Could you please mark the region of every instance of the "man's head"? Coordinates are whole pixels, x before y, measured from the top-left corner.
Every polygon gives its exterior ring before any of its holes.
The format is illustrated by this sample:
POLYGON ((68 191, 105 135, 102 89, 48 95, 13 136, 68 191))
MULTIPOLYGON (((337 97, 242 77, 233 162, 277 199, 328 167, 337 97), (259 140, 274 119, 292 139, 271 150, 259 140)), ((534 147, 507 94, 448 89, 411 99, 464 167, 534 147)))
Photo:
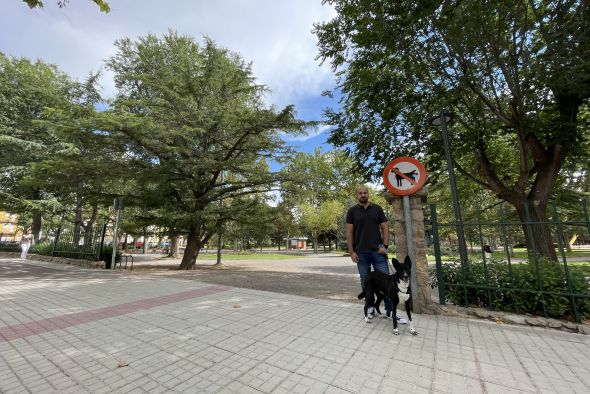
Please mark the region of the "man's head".
POLYGON ((364 185, 362 185, 356 188, 356 197, 357 201, 361 204, 364 204, 368 202, 369 192, 368 187, 364 185))

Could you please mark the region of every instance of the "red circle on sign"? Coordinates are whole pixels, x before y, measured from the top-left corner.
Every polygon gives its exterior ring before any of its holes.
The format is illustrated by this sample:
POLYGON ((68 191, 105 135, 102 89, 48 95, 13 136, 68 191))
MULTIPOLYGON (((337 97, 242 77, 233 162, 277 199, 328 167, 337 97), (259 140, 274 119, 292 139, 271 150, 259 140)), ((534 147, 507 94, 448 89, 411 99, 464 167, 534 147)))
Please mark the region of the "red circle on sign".
POLYGON ((412 195, 421 189, 425 183, 427 174, 424 165, 416 159, 411 157, 399 157, 390 162, 384 169, 383 174, 384 184, 389 191, 394 194, 400 196, 412 195), (401 163, 407 163, 416 167, 419 176, 417 181, 412 182, 412 178, 403 173, 396 171, 395 168, 401 163), (389 180, 389 176, 392 171, 397 175, 397 180, 403 183, 403 179, 413 184, 410 188, 404 189, 400 188, 398 185, 394 186, 389 180))

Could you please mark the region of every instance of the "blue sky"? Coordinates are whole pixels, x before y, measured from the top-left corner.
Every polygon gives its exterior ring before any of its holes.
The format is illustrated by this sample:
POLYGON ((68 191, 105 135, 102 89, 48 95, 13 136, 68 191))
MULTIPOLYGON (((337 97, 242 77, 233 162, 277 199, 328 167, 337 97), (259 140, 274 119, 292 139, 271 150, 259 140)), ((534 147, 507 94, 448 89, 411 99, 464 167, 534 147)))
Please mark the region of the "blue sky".
MULTIPOLYGON (((73 77, 83 79, 92 71, 98 71, 104 59, 114 54, 113 41, 123 37, 138 37, 149 33, 163 34, 171 29, 199 40, 206 35, 219 45, 241 54, 244 59, 252 62, 254 74, 260 83, 264 84, 272 91, 265 100, 279 108, 293 103, 301 120, 320 120, 323 108, 337 104, 331 99, 321 96, 321 92, 334 87, 334 76, 328 64, 321 66, 317 60, 316 38, 312 33, 313 23, 330 20, 336 13, 331 7, 322 5, 320 0, 178 0, 166 2, 159 0, 110 0, 111 12, 105 15, 89 0, 73 0, 63 9, 58 8, 56 0, 45 0, 43 9, 30 10, 21 0, 1 0, 0 5, 0 51, 8 55, 42 60, 54 64, 73 77)), ((299 151, 312 152, 320 145, 324 152, 333 148, 326 144, 327 128, 323 127, 306 137, 288 138, 287 143, 297 146, 299 151)), ((111 75, 106 71, 100 81, 105 97, 112 97, 115 91, 111 75)))

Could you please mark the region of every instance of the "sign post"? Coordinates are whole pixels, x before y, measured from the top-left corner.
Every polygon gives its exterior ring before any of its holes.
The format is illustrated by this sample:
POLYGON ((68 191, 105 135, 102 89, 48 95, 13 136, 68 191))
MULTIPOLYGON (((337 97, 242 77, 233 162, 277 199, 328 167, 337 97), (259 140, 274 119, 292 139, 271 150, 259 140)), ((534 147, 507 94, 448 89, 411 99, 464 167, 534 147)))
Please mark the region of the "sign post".
POLYGON ((116 253, 118 241, 117 234, 118 236, 118 228, 120 216, 120 213, 123 208, 123 200, 120 198, 116 198, 114 201, 114 206, 116 213, 115 225, 114 227, 112 247, 112 257, 110 266, 106 268, 115 269, 116 259, 116 253))
POLYGON ((415 158, 407 157, 400 157, 390 162, 385 168, 383 172, 384 183, 387 189, 394 195, 402 196, 406 237, 406 244, 409 256, 413 265, 411 272, 411 297, 418 302, 417 278, 416 260, 414 251, 412 222, 411 211, 409 196, 419 191, 425 185, 427 174, 424 165, 415 158))

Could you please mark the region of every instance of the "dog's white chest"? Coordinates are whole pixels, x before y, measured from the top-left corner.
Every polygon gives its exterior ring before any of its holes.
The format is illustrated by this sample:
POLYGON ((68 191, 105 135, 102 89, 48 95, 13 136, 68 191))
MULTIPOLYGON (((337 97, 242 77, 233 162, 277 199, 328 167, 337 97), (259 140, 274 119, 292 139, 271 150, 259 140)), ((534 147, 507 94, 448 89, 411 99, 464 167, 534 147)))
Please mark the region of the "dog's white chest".
POLYGON ((408 294, 408 284, 405 283, 400 281, 398 285, 399 292, 398 293, 399 303, 401 304, 406 302, 410 298, 410 294, 408 294))

